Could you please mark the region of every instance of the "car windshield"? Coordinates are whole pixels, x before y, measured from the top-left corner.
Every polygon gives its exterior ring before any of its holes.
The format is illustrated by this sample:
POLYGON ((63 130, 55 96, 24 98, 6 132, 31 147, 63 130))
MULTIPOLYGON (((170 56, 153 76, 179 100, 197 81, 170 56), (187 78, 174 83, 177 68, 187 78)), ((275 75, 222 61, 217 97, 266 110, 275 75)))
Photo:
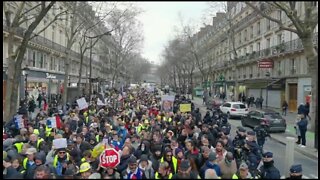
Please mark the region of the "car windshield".
POLYGON ((266 118, 273 119, 281 119, 282 118, 279 113, 266 113, 264 114, 266 118))
POLYGON ((241 104, 233 104, 232 107, 238 109, 244 109, 247 107, 245 105, 241 104))

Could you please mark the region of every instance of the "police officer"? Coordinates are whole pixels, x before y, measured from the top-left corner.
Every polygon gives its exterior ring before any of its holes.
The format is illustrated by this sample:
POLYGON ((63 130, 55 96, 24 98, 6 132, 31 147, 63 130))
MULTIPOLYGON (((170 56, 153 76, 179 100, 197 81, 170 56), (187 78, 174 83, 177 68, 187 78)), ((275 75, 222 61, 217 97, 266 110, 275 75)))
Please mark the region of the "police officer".
POLYGON ((246 143, 243 150, 243 157, 244 161, 248 164, 249 170, 253 177, 257 176, 258 174, 257 168, 259 164, 260 160, 259 159, 259 155, 255 148, 256 144, 254 142, 250 141, 246 141, 246 143))
POLYGON ((262 179, 280 179, 280 171, 274 166, 273 153, 271 152, 267 152, 263 154, 263 164, 259 169, 259 174, 262 179))
POLYGON ((298 165, 292 165, 290 169, 290 177, 285 178, 287 179, 302 179, 302 165, 300 164, 296 164, 298 165))
POLYGON ((267 131, 268 126, 265 121, 261 121, 261 124, 260 125, 255 127, 254 130, 256 134, 257 140, 257 142, 263 152, 263 147, 266 140, 266 137, 270 137, 269 133, 267 131))
POLYGON ((242 127, 240 125, 236 131, 237 134, 234 139, 232 143, 233 147, 234 147, 234 151, 233 153, 235 156, 236 161, 237 165, 238 168, 239 166, 240 165, 243 158, 242 153, 243 148, 245 143, 246 135, 246 130, 242 127))

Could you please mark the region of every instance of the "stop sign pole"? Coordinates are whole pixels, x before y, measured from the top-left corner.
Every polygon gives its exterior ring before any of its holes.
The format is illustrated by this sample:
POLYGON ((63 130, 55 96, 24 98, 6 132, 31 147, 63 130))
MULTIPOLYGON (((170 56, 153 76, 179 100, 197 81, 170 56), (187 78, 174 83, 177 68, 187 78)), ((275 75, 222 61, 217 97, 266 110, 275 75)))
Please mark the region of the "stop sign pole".
POLYGON ((115 168, 120 162, 120 154, 113 148, 108 148, 102 153, 101 153, 100 157, 100 161, 101 167, 106 168, 115 168))

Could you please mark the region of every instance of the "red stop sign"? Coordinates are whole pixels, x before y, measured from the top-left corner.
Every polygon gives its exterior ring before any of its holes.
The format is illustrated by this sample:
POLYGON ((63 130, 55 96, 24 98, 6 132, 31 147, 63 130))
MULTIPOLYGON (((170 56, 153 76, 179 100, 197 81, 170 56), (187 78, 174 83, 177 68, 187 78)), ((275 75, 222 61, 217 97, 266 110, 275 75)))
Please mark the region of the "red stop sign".
POLYGON ((109 148, 105 150, 100 156, 100 162, 102 167, 106 168, 110 167, 113 168, 117 166, 120 162, 120 155, 116 150, 112 148, 109 148))

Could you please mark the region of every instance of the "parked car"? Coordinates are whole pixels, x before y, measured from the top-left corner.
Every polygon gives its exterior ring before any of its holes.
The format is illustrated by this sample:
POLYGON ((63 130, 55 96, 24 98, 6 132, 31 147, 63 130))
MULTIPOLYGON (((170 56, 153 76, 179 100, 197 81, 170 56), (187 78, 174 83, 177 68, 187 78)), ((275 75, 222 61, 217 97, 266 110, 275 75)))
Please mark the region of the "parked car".
POLYGON ((224 100, 217 98, 211 98, 207 101, 206 106, 208 110, 210 110, 219 109, 220 107, 224 102, 224 100))
POLYGON ((280 113, 273 110, 267 109, 260 109, 258 110, 253 110, 249 111, 247 115, 243 116, 241 120, 242 126, 246 126, 254 128, 254 127, 258 126, 261 122, 261 121, 265 121, 268 126, 268 132, 277 132, 275 131, 285 132, 286 128, 286 121, 280 114, 280 113))
POLYGON ((240 117, 247 114, 248 113, 248 109, 245 104, 244 104, 240 102, 225 102, 224 104, 220 106, 220 109, 222 113, 227 115, 229 117, 227 118, 234 117, 240 117))

